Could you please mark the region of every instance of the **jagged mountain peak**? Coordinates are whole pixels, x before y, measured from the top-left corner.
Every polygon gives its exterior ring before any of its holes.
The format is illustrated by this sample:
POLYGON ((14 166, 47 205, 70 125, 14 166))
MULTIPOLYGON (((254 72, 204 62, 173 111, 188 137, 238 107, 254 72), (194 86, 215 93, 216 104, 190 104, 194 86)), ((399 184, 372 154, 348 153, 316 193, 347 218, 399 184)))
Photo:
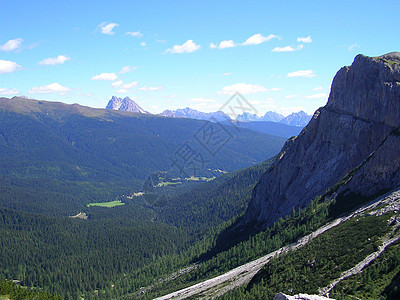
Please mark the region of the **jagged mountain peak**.
POLYGON ((115 110, 132 112, 146 114, 150 114, 139 106, 135 101, 128 97, 123 98, 115 97, 117 96, 112 96, 108 103, 106 107, 106 109, 110 109, 115 110))
POLYGON ((237 121, 246 121, 244 122, 251 121, 259 121, 262 119, 257 114, 253 114, 248 112, 243 112, 243 113, 238 115, 236 118, 237 121))
POLYGON ((253 121, 264 121, 277 122, 292 126, 305 127, 303 126, 307 125, 311 118, 312 117, 303 111, 298 112, 294 112, 285 118, 282 114, 272 111, 268 111, 261 117, 257 116, 256 114, 252 114, 248 112, 245 112, 237 116, 236 120, 244 122, 253 121))
POLYGON ((393 52, 388 54, 377 57, 370 57, 362 55, 357 55, 351 67, 344 67, 340 69, 333 80, 331 92, 326 107, 330 109, 340 110, 354 115, 358 117, 377 122, 382 122, 389 125, 396 126, 400 125, 399 91, 400 85, 400 52, 393 52))
POLYGON ((276 112, 271 111, 267 111, 262 118, 262 121, 269 121, 276 122, 280 122, 284 117, 283 115, 276 112))
POLYGON ((255 188, 247 211, 241 224, 258 223, 263 227, 290 213, 293 208, 307 206, 317 195, 322 195, 340 181, 342 186, 336 189, 338 198, 354 195, 371 196, 399 185, 400 179, 400 137, 399 133, 400 119, 400 53, 390 53, 376 58, 358 55, 351 66, 341 68, 334 78, 328 102, 325 106, 317 110, 310 121, 297 138, 287 143, 283 148, 274 166, 263 175, 255 188))
POLYGON ((298 126, 302 127, 306 126, 311 119, 312 116, 303 111, 298 111, 300 112, 293 113, 285 117, 280 120, 281 123, 293 126, 298 126))

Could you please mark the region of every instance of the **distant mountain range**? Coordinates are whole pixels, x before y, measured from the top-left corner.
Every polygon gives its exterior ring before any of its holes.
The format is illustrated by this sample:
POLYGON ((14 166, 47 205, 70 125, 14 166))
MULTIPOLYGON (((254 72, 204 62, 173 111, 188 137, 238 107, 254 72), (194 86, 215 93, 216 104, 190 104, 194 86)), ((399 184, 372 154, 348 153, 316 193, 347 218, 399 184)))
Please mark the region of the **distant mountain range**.
MULTIPOLYGON (((147 113, 139 107, 136 114, 123 112, 111 109, 96 109, 75 104, 69 105, 57 102, 40 101, 15 97, 11 99, 0 97, 0 176, 7 174, 20 174, 24 168, 19 161, 23 158, 30 177, 41 176, 54 179, 82 179, 88 176, 93 180, 114 180, 118 183, 124 178, 137 182, 158 171, 167 171, 171 173, 178 173, 182 171, 171 162, 171 157, 175 159, 175 153, 190 139, 192 151, 204 155, 204 161, 198 163, 203 167, 196 172, 203 176, 200 172, 212 175, 207 169, 230 171, 250 166, 276 155, 284 144, 285 139, 277 136, 270 136, 244 128, 239 131, 227 124, 223 126, 226 144, 207 158, 208 152, 216 150, 199 137, 196 141, 193 137, 208 122, 184 118, 167 118, 147 113), (254 146, 248 150, 248 143, 254 146)), ((110 107, 117 108, 119 104, 134 108, 129 98, 120 99, 113 97, 110 101, 110 107)))
MULTIPOLYGON (((293 126, 302 127, 306 126, 311 119, 312 116, 302 111, 293 113, 286 117, 276 112, 267 111, 264 116, 260 117, 255 114, 252 114, 248 112, 244 112, 236 117, 236 121, 245 122, 260 122, 264 121, 269 122, 275 122, 293 126)), ((166 110, 159 114, 160 116, 176 118, 185 118, 201 120, 209 120, 218 122, 231 121, 232 119, 225 113, 221 111, 206 113, 187 107, 183 109, 171 110, 166 110)), ((105 109, 134 112, 137 113, 148 114, 150 113, 143 109, 133 100, 128 97, 122 99, 115 96, 112 96, 105 109)))
POLYGON ((281 114, 275 112, 269 111, 267 112, 266 112, 264 116, 260 117, 255 114, 252 114, 248 112, 245 112, 237 116, 236 120, 239 121, 264 121, 279 122, 283 119, 286 118, 281 114))
POLYGON ((197 110, 187 107, 183 109, 171 110, 166 110, 159 114, 159 115, 167 117, 182 118, 186 118, 202 120, 209 120, 224 121, 231 120, 231 119, 228 115, 221 111, 214 112, 208 113, 197 111, 197 110))
POLYGON ((306 126, 311 119, 312 116, 307 114, 303 111, 293 113, 286 117, 281 114, 271 111, 269 111, 265 113, 265 115, 260 117, 255 114, 251 114, 247 112, 239 115, 236 119, 237 121, 248 122, 256 121, 257 122, 263 121, 272 122, 277 122, 282 123, 287 125, 303 127, 306 126))
POLYGON ((308 124, 312 117, 313 116, 309 115, 303 111, 299 111, 301 112, 293 113, 291 114, 281 120, 280 119, 280 123, 287 124, 287 125, 304 127, 305 126, 308 124))

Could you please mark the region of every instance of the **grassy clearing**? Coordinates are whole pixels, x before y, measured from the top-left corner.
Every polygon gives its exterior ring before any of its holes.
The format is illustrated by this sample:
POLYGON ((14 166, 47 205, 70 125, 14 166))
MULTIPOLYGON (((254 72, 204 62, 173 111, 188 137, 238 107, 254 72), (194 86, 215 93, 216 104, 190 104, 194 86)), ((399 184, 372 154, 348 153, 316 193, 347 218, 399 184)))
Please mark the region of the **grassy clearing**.
POLYGON ((91 203, 86 206, 88 207, 94 206, 103 207, 111 208, 113 207, 125 205, 126 204, 119 200, 118 201, 114 201, 98 203, 91 203))
POLYGON ((212 178, 204 177, 197 177, 193 176, 191 177, 185 178, 186 181, 207 181, 207 182, 215 179, 217 177, 210 177, 212 178))
POLYGON ((157 185, 158 187, 167 186, 182 184, 182 182, 162 182, 157 185))

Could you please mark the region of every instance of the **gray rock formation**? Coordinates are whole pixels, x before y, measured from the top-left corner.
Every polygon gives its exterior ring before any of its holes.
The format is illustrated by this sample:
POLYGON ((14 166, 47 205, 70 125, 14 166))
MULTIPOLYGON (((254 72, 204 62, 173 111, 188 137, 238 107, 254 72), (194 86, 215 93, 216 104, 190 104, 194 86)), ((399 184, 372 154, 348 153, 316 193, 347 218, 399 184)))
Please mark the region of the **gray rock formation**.
POLYGON ((400 125, 400 53, 391 53, 375 58, 358 55, 351 66, 340 68, 333 81, 327 105, 317 110, 309 123, 296 138, 288 141, 283 148, 276 163, 262 177, 253 191, 252 198, 243 220, 244 224, 256 222, 264 227, 269 225, 281 217, 291 213, 293 207, 306 207, 316 196, 324 194, 326 190, 343 180, 336 193, 357 193, 365 197, 400 185, 400 135, 398 129, 400 125))
POLYGON ((334 299, 321 296, 317 295, 300 294, 292 296, 284 294, 285 293, 279 293, 275 295, 274 300, 334 300, 334 299))
POLYGON ((128 97, 123 98, 119 98, 115 96, 112 96, 112 97, 109 101, 106 107, 106 109, 110 109, 115 110, 132 112, 145 114, 149 114, 150 113, 144 110, 134 101, 128 97))

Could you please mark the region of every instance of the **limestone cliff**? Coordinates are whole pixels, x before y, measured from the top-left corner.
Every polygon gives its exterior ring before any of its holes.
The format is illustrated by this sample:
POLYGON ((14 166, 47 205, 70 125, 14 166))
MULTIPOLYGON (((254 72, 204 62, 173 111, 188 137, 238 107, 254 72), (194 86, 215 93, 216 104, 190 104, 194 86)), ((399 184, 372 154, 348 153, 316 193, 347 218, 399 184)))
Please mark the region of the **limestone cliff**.
POLYGON ((264 174, 254 189, 248 209, 243 219, 244 223, 256 222, 264 227, 269 225, 281 217, 291 213, 292 208, 307 206, 316 196, 324 194, 327 190, 339 182, 343 183, 336 191, 342 194, 356 193, 367 196, 400 185, 400 138, 398 129, 400 125, 400 53, 394 52, 375 58, 358 55, 351 66, 341 68, 334 78, 328 102, 325 106, 317 110, 310 122, 296 138, 287 142, 273 167, 264 174))

